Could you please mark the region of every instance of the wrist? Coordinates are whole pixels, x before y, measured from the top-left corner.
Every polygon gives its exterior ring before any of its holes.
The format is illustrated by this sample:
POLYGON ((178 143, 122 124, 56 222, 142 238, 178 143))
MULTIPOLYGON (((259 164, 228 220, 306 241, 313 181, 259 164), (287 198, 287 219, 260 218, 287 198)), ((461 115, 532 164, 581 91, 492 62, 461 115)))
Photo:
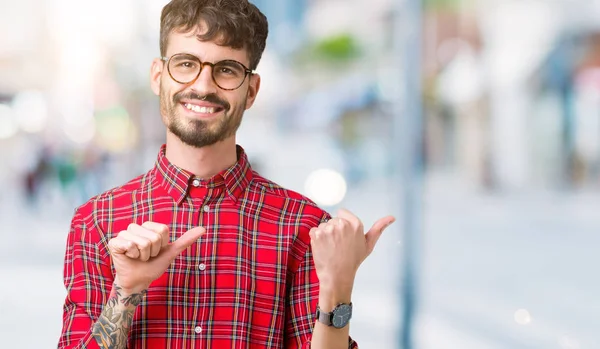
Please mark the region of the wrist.
POLYGON ((145 294, 149 286, 150 285, 127 285, 127 287, 123 286, 119 281, 117 276, 114 281, 112 290, 110 295, 118 296, 118 298, 123 298, 141 294, 145 294))
POLYGON ((321 284, 320 288, 318 305, 323 311, 328 312, 332 311, 338 304, 342 303, 347 304, 351 303, 352 293, 353 284, 345 285, 336 285, 324 284, 326 285, 321 284))

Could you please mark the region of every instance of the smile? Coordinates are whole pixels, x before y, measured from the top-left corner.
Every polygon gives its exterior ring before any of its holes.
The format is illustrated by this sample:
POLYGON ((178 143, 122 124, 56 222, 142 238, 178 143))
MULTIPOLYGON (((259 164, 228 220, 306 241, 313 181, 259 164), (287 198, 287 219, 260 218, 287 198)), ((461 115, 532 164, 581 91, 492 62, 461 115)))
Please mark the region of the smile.
POLYGON ((212 107, 200 106, 188 103, 184 103, 183 106, 189 110, 190 110, 197 113, 206 114, 213 114, 223 109, 219 107, 212 107))

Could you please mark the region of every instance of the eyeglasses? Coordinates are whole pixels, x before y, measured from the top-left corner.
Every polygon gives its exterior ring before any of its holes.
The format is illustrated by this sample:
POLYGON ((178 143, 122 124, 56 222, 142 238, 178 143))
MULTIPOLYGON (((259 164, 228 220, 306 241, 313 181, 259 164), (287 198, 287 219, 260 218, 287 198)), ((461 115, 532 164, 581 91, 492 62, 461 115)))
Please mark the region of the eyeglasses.
POLYGON ((241 63, 234 60, 223 60, 216 63, 203 62, 197 57, 191 54, 183 53, 173 54, 170 58, 164 57, 160 58, 167 63, 167 67, 169 74, 174 81, 183 84, 188 84, 194 82, 199 76, 205 65, 212 67, 212 79, 219 88, 230 91, 238 89, 244 82, 248 74, 255 74, 255 71, 249 69, 241 63))

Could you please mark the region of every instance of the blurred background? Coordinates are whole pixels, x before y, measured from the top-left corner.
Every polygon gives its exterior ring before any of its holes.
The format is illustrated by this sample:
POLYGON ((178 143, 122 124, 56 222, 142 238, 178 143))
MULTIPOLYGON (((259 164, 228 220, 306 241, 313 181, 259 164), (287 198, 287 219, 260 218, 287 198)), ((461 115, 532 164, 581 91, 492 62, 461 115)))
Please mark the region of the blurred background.
MULTIPOLYGON (((262 85, 256 105, 247 112, 237 140, 246 150, 255 169, 284 186, 307 195, 332 213, 341 206, 356 212, 369 227, 379 216, 394 214, 400 219, 382 237, 373 255, 362 265, 354 292, 355 313, 350 332, 363 348, 382 348, 425 349, 515 348, 574 349, 600 348, 600 284, 597 268, 600 258, 600 0, 312 0, 254 0, 270 21, 270 38, 260 66, 262 85), (423 52, 408 52, 410 39, 418 40, 423 52), (415 152, 405 150, 402 134, 414 141, 415 152), (414 120, 414 130, 401 127, 406 119, 414 120), (420 5, 418 12, 410 12, 409 2, 420 5), (418 84, 404 83, 416 75, 418 84)), ((165 137, 156 99, 149 87, 150 60, 158 56, 159 17, 166 0, 110 0, 91 2, 68 0, 0 0, 0 281, 0 336, 5 348, 52 348, 58 343, 65 290, 62 284, 62 262, 66 237, 74 208, 93 196, 149 170, 165 137)))

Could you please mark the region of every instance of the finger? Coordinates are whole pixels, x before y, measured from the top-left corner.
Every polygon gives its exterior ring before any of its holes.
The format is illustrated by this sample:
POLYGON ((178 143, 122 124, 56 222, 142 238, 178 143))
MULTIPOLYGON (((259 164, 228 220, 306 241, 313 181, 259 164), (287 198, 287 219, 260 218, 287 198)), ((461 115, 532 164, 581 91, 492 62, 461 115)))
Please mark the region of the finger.
POLYGON ((142 224, 142 227, 151 230, 155 232, 161 236, 161 247, 164 247, 168 245, 170 241, 170 231, 168 226, 164 224, 152 222, 146 222, 142 224))
POLYGON ((126 253, 124 254, 128 257, 132 259, 139 259, 141 254, 140 255, 140 251, 136 244, 135 244, 130 241, 128 243, 128 249, 126 253))
POLYGON ((150 244, 149 247, 150 254, 150 258, 154 257, 158 255, 161 249, 162 245, 162 238, 160 234, 152 230, 143 227, 136 224, 132 224, 128 227, 128 231, 132 234, 148 240, 150 244))
MULTIPOLYGON (((123 239, 131 242, 139 251, 139 255, 138 259, 143 261, 147 261, 150 257, 152 244, 147 238, 137 235, 130 231, 122 231, 118 236, 123 239)), ((129 251, 134 252, 130 248, 129 251)))
POLYGON ((332 217, 332 218, 328 220, 328 222, 322 224, 322 226, 323 228, 329 225, 333 225, 335 226, 339 224, 340 218, 336 217, 332 217))
POLYGON ((137 247, 130 241, 118 237, 110 240, 108 244, 109 246, 109 251, 111 255, 119 254, 123 254, 130 258, 137 259, 139 256, 139 251, 137 247))
POLYGON ((343 219, 338 217, 333 217, 326 223, 321 226, 319 226, 319 228, 324 230, 327 227, 334 227, 334 228, 338 227, 343 229, 345 223, 343 219))
POLYGON ((172 250, 171 254, 172 258, 173 258, 180 254, 184 250, 190 246, 198 240, 201 236, 205 234, 206 230, 204 227, 197 227, 189 230, 180 237, 174 242, 171 245, 171 250, 172 250))
POLYGON ((118 237, 109 240, 108 245, 110 254, 124 254, 128 251, 130 244, 130 242, 125 240, 118 237))
POLYGON ((327 232, 331 233, 337 229, 340 231, 345 231, 349 226, 353 229, 355 229, 348 221, 342 218, 338 217, 333 217, 329 222, 323 229, 327 232))
POLYGON ((365 235, 368 250, 368 254, 372 252, 377 242, 385 229, 395 221, 395 218, 392 216, 387 216, 376 221, 369 231, 365 235))
POLYGON ((342 208, 338 210, 338 217, 345 220, 350 223, 353 228, 362 232, 364 231, 364 227, 362 221, 355 215, 348 210, 342 208))
POLYGON ((309 233, 309 234, 311 238, 311 245, 314 240, 318 240, 322 235, 323 233, 323 229, 316 228, 312 228, 309 233))

